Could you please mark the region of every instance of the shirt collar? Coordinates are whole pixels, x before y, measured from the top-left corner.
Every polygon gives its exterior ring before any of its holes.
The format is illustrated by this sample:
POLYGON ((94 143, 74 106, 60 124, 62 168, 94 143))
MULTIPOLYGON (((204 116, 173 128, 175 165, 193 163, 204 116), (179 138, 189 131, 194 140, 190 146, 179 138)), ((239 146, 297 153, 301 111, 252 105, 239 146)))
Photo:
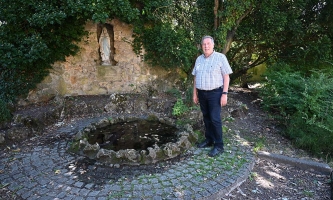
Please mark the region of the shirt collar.
POLYGON ((203 56, 205 58, 208 58, 212 56, 215 52, 215 50, 213 50, 213 52, 207 57, 206 57, 204 53, 203 56))

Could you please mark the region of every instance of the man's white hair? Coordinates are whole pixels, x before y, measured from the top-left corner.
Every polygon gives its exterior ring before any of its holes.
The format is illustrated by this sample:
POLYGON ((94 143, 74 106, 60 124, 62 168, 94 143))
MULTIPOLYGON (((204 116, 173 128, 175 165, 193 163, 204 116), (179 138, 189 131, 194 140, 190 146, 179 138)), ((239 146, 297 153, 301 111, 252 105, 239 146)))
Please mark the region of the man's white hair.
POLYGON ((205 38, 206 40, 207 38, 211 39, 211 40, 214 45, 214 41, 213 37, 212 37, 208 35, 204 36, 203 35, 201 42, 202 45, 205 38))

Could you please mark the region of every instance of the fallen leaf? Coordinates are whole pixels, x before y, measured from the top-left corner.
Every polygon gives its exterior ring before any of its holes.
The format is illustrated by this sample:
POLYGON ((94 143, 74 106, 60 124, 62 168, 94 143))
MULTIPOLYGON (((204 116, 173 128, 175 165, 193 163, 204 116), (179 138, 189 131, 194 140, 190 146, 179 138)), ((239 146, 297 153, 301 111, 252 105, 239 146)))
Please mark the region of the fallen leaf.
POLYGON ((20 151, 19 147, 18 149, 14 149, 13 152, 20 152, 20 151))

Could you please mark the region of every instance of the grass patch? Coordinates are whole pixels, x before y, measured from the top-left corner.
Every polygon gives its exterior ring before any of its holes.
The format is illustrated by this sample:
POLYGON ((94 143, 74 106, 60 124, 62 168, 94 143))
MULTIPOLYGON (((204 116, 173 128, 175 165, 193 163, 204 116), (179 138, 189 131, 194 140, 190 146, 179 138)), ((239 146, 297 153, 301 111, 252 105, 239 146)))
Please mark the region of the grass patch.
POLYGON ((205 136, 204 133, 203 133, 200 131, 199 130, 195 130, 194 133, 198 135, 198 141, 202 141, 205 140, 205 136))
POLYGON ((258 138, 256 142, 255 140, 254 151, 254 152, 258 152, 258 151, 262 150, 265 145, 266 141, 264 137, 260 137, 262 138, 258 138))
POLYGON ((257 137, 244 136, 244 139, 248 141, 253 144, 254 147, 253 148, 254 152, 257 152, 263 149, 265 146, 267 142, 266 143, 266 139, 265 137, 261 137, 257 138, 257 137))
POLYGON ((251 172, 249 176, 249 180, 251 181, 255 180, 255 178, 259 175, 255 172, 251 172))
POLYGON ((314 192, 312 191, 305 190, 304 189, 303 194, 308 197, 313 197, 314 196, 314 192))

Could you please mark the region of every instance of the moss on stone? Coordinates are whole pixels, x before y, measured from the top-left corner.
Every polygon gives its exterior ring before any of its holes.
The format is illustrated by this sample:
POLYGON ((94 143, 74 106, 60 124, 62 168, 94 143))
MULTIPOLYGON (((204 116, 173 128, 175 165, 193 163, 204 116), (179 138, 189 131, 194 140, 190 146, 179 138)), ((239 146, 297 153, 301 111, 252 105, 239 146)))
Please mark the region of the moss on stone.
POLYGON ((147 121, 159 121, 158 117, 155 115, 150 115, 147 117, 147 121))
POLYGON ((73 142, 68 149, 68 151, 74 153, 78 153, 80 149, 79 144, 79 142, 73 142))

